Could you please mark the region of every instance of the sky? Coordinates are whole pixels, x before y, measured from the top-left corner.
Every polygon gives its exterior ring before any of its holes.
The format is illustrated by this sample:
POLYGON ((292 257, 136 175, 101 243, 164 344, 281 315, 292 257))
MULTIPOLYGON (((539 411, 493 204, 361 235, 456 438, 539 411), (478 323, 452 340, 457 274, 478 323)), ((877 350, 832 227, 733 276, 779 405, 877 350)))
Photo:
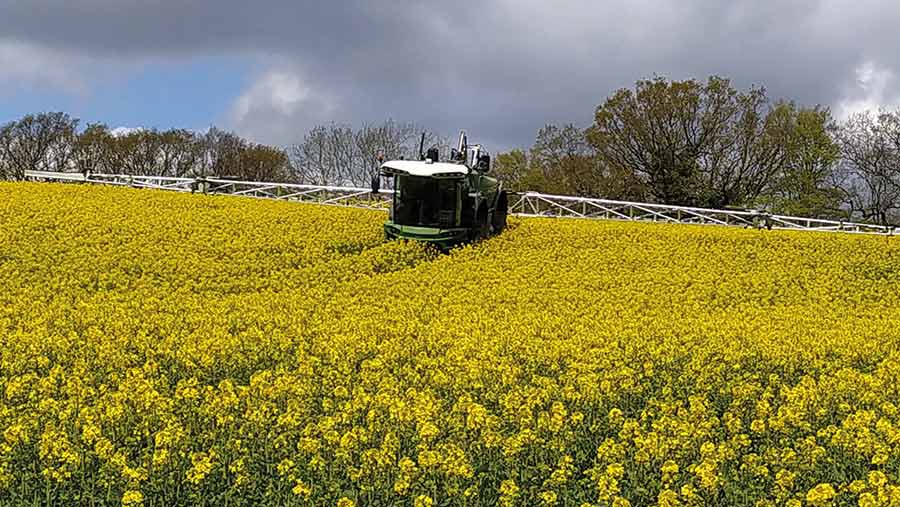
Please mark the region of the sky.
POLYGON ((496 150, 529 146, 537 130, 546 123, 590 125, 595 108, 616 90, 644 78, 703 79, 713 74, 732 79, 737 87, 764 86, 771 98, 830 107, 837 119, 865 109, 900 108, 900 48, 896 28, 900 23, 900 2, 893 0, 459 0, 453 2, 417 0, 0 0, 0 123, 40 111, 65 111, 85 122, 103 122, 114 128, 181 128, 204 130, 212 125, 230 129, 255 141, 284 147, 299 141, 311 126, 334 122, 358 125, 390 119, 415 122, 448 137, 463 127, 472 139, 496 150))

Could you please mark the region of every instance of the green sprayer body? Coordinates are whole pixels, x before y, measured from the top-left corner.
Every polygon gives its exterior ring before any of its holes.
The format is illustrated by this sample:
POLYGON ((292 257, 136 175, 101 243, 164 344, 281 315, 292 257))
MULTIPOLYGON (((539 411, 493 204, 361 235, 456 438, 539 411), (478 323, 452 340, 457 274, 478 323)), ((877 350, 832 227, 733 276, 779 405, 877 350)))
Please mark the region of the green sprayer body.
POLYGON ((487 175, 490 170, 490 156, 478 146, 468 147, 465 141, 465 133, 461 133, 457 150, 451 150, 450 161, 440 162, 436 148, 420 155, 420 160, 395 160, 381 164, 381 175, 393 179, 394 192, 390 210, 390 217, 384 225, 385 238, 390 239, 401 239, 428 242, 446 251, 460 244, 475 241, 500 232, 505 228, 508 208, 508 197, 498 180, 487 175))

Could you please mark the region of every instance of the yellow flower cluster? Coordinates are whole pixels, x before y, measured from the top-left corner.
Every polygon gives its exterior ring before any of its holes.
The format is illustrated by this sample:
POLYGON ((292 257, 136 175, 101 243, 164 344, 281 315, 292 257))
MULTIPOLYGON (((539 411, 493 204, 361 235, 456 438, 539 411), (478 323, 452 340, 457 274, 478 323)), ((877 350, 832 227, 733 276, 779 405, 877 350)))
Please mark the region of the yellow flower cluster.
POLYGON ((381 212, 258 200, 86 186, 17 183, 0 186, 0 505, 365 505, 751 506, 900 505, 900 244, 896 238, 573 220, 519 219, 503 235, 440 256, 419 244, 381 241, 381 212))

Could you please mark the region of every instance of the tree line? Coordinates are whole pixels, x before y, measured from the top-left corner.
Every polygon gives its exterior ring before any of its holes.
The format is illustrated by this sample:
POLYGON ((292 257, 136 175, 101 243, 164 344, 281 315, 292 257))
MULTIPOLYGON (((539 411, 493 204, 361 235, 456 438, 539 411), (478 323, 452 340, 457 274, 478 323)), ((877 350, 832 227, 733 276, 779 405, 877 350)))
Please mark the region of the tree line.
POLYGON ((60 112, 31 115, 0 125, 0 179, 23 179, 26 170, 65 172, 174 176, 178 177, 215 176, 262 181, 284 181, 291 178, 290 161, 284 150, 248 141, 235 134, 214 127, 203 133, 179 129, 161 131, 153 129, 136 129, 118 133, 104 124, 93 123, 79 129, 79 120, 60 112))
POLYGON ((309 130, 299 142, 289 147, 294 179, 300 183, 327 185, 369 185, 373 176, 377 174, 380 160, 417 159, 419 147, 424 132, 424 147, 438 146, 442 153, 449 154, 449 142, 447 138, 438 135, 414 123, 402 123, 388 120, 378 124, 365 124, 358 128, 343 124, 332 124, 316 126, 309 130))
POLYGON ((886 224, 900 224, 900 111, 859 112, 839 122, 822 106, 802 107, 786 100, 770 101, 761 87, 738 91, 727 78, 711 77, 706 81, 671 81, 661 78, 638 81, 633 88, 619 89, 596 108, 593 124, 584 129, 573 125, 547 125, 538 131, 534 145, 528 150, 515 149, 497 156, 494 171, 512 190, 529 190, 566 195, 595 196, 614 199, 716 208, 743 207, 814 218, 851 219, 886 224))
MULTIPOLYGON (((325 185, 368 185, 378 166, 378 160, 416 156, 422 128, 413 123, 400 123, 390 120, 357 128, 341 124, 320 125, 309 130, 298 143, 287 148, 274 147, 248 141, 233 133, 213 127, 203 133, 180 129, 160 131, 155 129, 133 129, 117 131, 104 124, 94 123, 79 128, 80 121, 62 112, 32 114, 0 126, 0 179, 22 179, 27 170, 100 174, 124 174, 184 177, 217 177, 256 181, 290 182, 325 185)), ((424 139, 427 146, 440 145, 449 151, 447 140, 427 131, 424 139)))
MULTIPOLYGON (((585 129, 572 124, 541 127, 531 148, 510 150, 495 157, 493 172, 512 190, 716 208, 740 207, 808 217, 861 220, 885 224, 900 224, 900 111, 866 111, 837 122, 827 108, 799 106, 788 100, 770 100, 763 87, 738 90, 728 79, 712 76, 705 81, 656 78, 637 81, 634 87, 617 90, 596 108, 593 123, 585 129)), ((64 113, 41 113, 0 125, 0 178, 21 179, 26 170, 66 171, 175 176, 212 176, 259 181, 368 186, 381 160, 417 157, 421 133, 425 131, 425 145, 449 153, 449 140, 414 123, 388 121, 356 127, 335 123, 313 127, 292 145, 281 149, 256 143, 214 127, 203 133, 177 129, 162 131, 147 129, 118 132, 103 124, 89 124, 80 129, 80 122, 64 113)))

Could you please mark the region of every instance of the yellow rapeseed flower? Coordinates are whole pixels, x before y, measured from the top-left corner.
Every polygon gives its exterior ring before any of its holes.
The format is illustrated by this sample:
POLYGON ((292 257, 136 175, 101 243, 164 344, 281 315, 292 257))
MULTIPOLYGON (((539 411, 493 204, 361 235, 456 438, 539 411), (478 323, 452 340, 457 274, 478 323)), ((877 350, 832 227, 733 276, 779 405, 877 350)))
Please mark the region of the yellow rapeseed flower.
POLYGON ((884 237, 607 221, 513 218, 504 234, 441 255, 419 243, 383 242, 381 211, 82 185, 0 183, 0 494, 64 505, 68 501, 154 505, 214 498, 231 505, 308 503, 314 505, 394 504, 505 505, 699 505, 727 501, 742 507, 850 503, 887 505, 900 500, 891 472, 900 468, 900 410, 894 397, 900 364, 894 351, 900 348, 900 240, 884 237))
POLYGON ((806 501, 813 505, 828 505, 834 497, 836 493, 832 485, 828 483, 821 483, 808 491, 806 495, 806 501))

